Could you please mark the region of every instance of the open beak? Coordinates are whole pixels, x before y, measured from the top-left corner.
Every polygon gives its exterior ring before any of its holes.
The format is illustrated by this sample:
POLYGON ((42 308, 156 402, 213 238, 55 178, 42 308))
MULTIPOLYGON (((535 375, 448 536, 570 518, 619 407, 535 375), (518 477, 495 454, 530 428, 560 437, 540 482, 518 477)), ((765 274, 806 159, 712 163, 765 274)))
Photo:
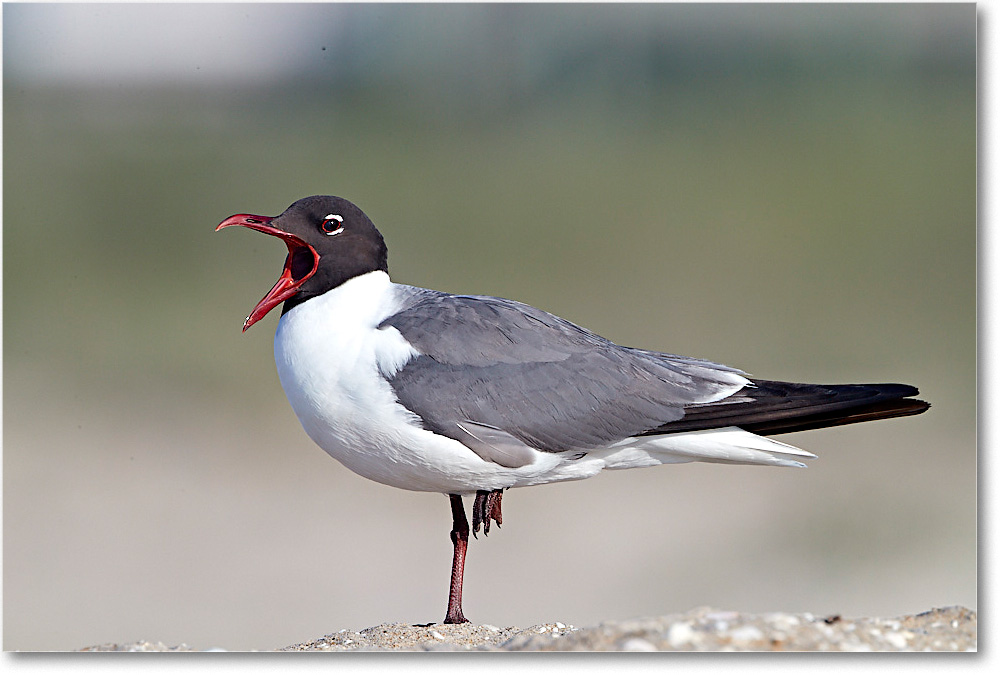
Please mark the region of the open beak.
POLYGON ((304 282, 314 275, 319 265, 319 255, 313 247, 294 235, 269 225, 274 217, 245 214, 237 214, 226 219, 217 226, 216 231, 232 226, 242 226, 280 238, 287 244, 288 252, 281 275, 272 288, 256 306, 246 319, 243 328, 244 332, 252 325, 261 319, 272 309, 295 294, 304 282))

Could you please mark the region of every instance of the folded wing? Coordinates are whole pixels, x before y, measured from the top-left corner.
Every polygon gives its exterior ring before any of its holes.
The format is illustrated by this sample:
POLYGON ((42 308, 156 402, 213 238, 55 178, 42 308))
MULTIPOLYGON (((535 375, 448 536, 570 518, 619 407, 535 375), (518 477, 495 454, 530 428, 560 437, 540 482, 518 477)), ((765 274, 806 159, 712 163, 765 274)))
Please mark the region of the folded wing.
MULTIPOLYGON (((379 328, 395 327, 419 353, 389 380, 401 404, 421 417, 430 430, 470 445, 470 435, 481 442, 484 436, 501 437, 484 429, 498 430, 534 449, 555 452, 601 447, 683 418, 686 406, 720 400, 740 390, 750 382, 738 370, 706 361, 622 347, 572 323, 522 303, 485 296, 460 296, 413 288, 411 301, 399 312, 386 319, 379 328), (477 425, 478 433, 467 422, 477 425)), ((513 452, 508 442, 500 454, 513 452)))

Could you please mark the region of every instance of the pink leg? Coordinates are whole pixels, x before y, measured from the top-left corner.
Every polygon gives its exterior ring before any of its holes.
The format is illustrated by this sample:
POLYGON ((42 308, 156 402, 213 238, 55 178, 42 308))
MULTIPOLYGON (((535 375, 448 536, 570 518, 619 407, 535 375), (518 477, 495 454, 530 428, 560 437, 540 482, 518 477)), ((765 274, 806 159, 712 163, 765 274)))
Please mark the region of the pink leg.
POLYGON ((465 558, 468 544, 469 528, 461 496, 454 494, 449 495, 453 519, 453 527, 450 534, 454 547, 454 553, 449 594, 446 616, 444 620, 444 624, 456 624, 468 622, 462 611, 462 594, 465 558))

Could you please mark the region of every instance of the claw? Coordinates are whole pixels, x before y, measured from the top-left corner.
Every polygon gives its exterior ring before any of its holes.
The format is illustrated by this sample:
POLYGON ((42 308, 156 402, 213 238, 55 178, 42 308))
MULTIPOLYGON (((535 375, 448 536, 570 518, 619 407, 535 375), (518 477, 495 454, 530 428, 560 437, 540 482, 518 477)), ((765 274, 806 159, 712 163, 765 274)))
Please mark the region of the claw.
POLYGON ((487 492, 481 490, 477 492, 472 509, 472 528, 473 536, 478 539, 477 534, 483 522, 484 516, 484 505, 487 492))
POLYGON ((477 493, 473 507, 473 525, 472 529, 475 537, 481 524, 483 527, 484 535, 488 535, 491 527, 491 521, 496 522, 499 528, 502 522, 501 504, 502 500, 502 489, 489 491, 483 490, 477 491, 477 493))

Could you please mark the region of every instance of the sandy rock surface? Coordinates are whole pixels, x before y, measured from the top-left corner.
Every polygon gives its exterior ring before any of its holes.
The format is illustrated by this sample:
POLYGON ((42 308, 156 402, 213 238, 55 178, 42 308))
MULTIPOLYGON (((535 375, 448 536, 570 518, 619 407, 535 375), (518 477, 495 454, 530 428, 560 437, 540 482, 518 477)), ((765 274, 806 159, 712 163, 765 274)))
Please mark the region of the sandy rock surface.
MULTIPOLYGON (((851 618, 780 613, 748 614, 702 607, 682 614, 611 622, 583 628, 557 622, 524 628, 469 624, 459 625, 427 625, 385 624, 357 631, 346 629, 311 641, 289 646, 279 651, 647 651, 977 651, 977 613, 961 607, 948 607, 896 618, 851 618)), ((86 648, 80 651, 193 651, 185 645, 169 647, 160 643, 141 642, 130 644, 109 644, 86 648)))

